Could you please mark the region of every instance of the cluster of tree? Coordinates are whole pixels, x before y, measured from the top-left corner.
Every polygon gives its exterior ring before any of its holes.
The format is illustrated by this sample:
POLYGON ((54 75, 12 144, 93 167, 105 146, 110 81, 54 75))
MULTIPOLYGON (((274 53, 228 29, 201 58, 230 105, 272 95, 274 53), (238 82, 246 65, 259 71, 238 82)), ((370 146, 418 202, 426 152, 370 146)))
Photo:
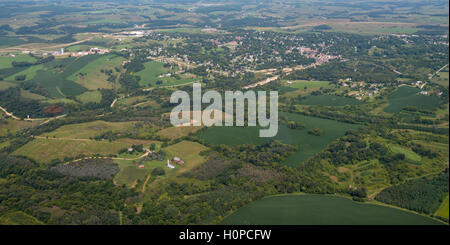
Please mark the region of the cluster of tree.
POLYGON ((102 159, 87 159, 69 163, 67 164, 62 163, 55 166, 49 168, 49 170, 63 175, 71 176, 85 179, 89 178, 112 179, 120 170, 117 164, 111 160, 107 159, 102 159))
POLYGON ((21 96, 21 92, 20 87, 12 87, 7 89, 0 92, 0 104, 9 111, 13 113, 16 117, 26 118, 29 114, 31 118, 32 117, 40 117, 44 116, 44 106, 39 103, 38 101, 24 98, 21 96))
POLYGON ((394 205, 427 214, 433 214, 437 210, 449 191, 449 169, 447 168, 443 173, 431 178, 423 178, 414 180, 398 185, 389 187, 381 191, 375 198, 378 201, 394 205))
MULTIPOLYGON (((0 182, 0 215, 11 210, 20 210, 36 218, 46 224, 119 224, 119 217, 118 212, 123 209, 127 199, 135 197, 137 195, 134 190, 120 187, 114 185, 111 179, 96 178, 88 177, 74 177, 66 174, 70 172, 62 170, 65 174, 57 173, 54 169, 41 169, 37 163, 25 158, 0 155, 0 178, 7 180, 0 182), (51 207, 59 211, 55 213, 46 207, 51 207)), ((84 168, 91 164, 87 164, 83 169, 82 173, 73 166, 72 170, 76 171, 82 175, 90 175, 91 169, 84 168)))

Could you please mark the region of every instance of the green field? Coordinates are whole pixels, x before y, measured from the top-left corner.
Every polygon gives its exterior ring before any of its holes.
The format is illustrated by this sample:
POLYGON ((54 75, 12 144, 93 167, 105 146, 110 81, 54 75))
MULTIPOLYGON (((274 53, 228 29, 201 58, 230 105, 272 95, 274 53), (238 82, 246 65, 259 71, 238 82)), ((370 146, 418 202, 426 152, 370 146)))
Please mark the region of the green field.
POLYGON ((141 79, 139 82, 141 86, 149 86, 147 85, 156 86, 171 86, 189 83, 197 80, 192 76, 185 74, 180 74, 178 79, 171 76, 167 76, 159 77, 158 76, 165 74, 176 72, 178 70, 178 66, 174 65, 174 68, 171 70, 163 66, 163 63, 155 61, 145 62, 144 65, 145 69, 138 72, 135 74, 141 77, 141 79), (156 83, 159 79, 163 83, 158 85, 156 83))
POLYGON ((324 95, 311 96, 307 96, 307 97, 299 101, 298 104, 303 105, 310 105, 329 106, 339 106, 352 105, 356 105, 363 104, 364 102, 357 100, 353 98, 340 96, 324 94, 324 95))
POLYGON ((19 62, 33 62, 37 60, 35 58, 30 56, 27 54, 21 54, 19 55, 15 55, 15 57, 7 56, 0 56, 0 69, 8 68, 12 67, 12 64, 10 64, 14 61, 19 62))
POLYGON ((72 81, 64 79, 60 74, 49 71, 40 70, 37 71, 35 77, 31 81, 39 83, 49 92, 52 97, 57 98, 63 98, 67 95, 78 95, 84 93, 87 89, 76 83, 72 81))
POLYGON ((167 68, 163 67, 163 63, 155 61, 151 61, 144 63, 144 65, 145 69, 138 72, 135 74, 141 77, 140 84, 142 86, 149 85, 147 84, 155 85, 155 84, 158 79, 163 80, 157 77, 160 75, 165 74, 169 72, 169 68, 167 68))
POLYGON ((221 224, 230 225, 334 225, 438 225, 443 223, 424 216, 419 215, 398 209, 379 205, 358 203, 344 197, 320 195, 294 195, 273 196, 261 199, 252 203, 240 209, 223 220, 221 224))
POLYGON ((0 225, 42 225, 43 223, 36 219, 36 218, 25 213, 20 211, 10 211, 0 216, 0 225))
POLYGON ((301 89, 308 88, 321 88, 319 87, 325 88, 329 86, 330 82, 326 81, 317 81, 299 80, 295 80, 297 81, 292 81, 292 83, 290 84, 286 84, 286 86, 293 88, 301 89))
POLYGON ((34 65, 26 69, 11 75, 3 80, 10 81, 15 81, 15 77, 20 75, 24 75, 26 76, 26 80, 29 80, 35 77, 36 73, 43 68, 43 67, 42 63, 41 65, 34 65))
POLYGON ((94 137, 108 131, 118 132, 127 130, 132 129, 134 122, 115 122, 97 121, 88 122, 84 123, 76 124, 65 125, 51 132, 40 135, 44 137, 55 138, 59 138, 82 139, 89 139, 90 137, 94 137))
POLYGON ((435 216, 441 217, 447 219, 448 221, 449 217, 449 196, 447 195, 443 202, 437 211, 436 210, 435 216))
POLYGON ((102 97, 102 95, 100 91, 96 90, 94 91, 88 91, 78 96, 77 95, 77 99, 84 103, 90 103, 88 102, 98 103, 101 101, 102 97))
POLYGON ((111 142, 104 140, 99 141, 83 139, 54 139, 37 138, 13 152, 13 155, 19 155, 29 157, 41 163, 49 163, 51 160, 56 159, 64 160, 65 157, 77 157, 81 155, 89 156, 96 155, 105 155, 116 154, 121 150, 129 147, 135 144, 142 144, 149 145, 150 141, 126 139, 121 139, 111 142))
POLYGON ((298 151, 287 158, 283 163, 291 166, 295 166, 313 156, 322 150, 330 143, 336 139, 343 136, 346 131, 355 129, 359 126, 340 122, 332 120, 313 117, 296 114, 280 113, 279 117, 285 116, 290 120, 300 122, 306 125, 306 128, 301 130, 294 129, 290 129, 285 125, 280 124, 278 134, 272 138, 263 138, 259 137, 259 127, 212 127, 198 135, 207 142, 214 144, 238 145, 245 144, 261 144, 272 139, 279 140, 285 143, 298 146, 298 151), (315 136, 307 133, 310 128, 320 128, 323 132, 322 136, 315 136))
POLYGON ((404 108, 408 106, 413 106, 419 109, 431 109, 435 108, 438 104, 440 99, 438 97, 434 96, 421 95, 417 94, 421 91, 419 88, 407 86, 400 87, 388 96, 389 105, 383 111, 390 113, 395 113, 399 112, 404 108))
POLYGON ((406 159, 407 160, 413 163, 421 163, 422 159, 422 157, 416 153, 411 150, 398 145, 389 144, 388 147, 391 152, 395 154, 401 153, 399 154, 404 154, 406 159))

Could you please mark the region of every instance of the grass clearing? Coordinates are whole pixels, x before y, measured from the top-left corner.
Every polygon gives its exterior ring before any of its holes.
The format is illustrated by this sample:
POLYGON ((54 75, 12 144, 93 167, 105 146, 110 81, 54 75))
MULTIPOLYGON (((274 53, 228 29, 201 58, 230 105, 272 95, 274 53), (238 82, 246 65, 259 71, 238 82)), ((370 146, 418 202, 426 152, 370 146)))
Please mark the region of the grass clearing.
POLYGON ((389 143, 388 147, 391 152, 395 154, 403 154, 405 155, 405 159, 413 163, 421 163, 422 159, 422 157, 416 153, 411 150, 398 145, 390 144, 389 143))
POLYGON ((76 124, 65 125, 49 133, 46 133, 40 136, 46 137, 53 138, 60 138, 83 139, 89 139, 90 137, 94 137, 103 133, 107 131, 119 132, 120 131, 125 131, 133 128, 134 122, 116 122, 96 121, 88 122, 84 123, 76 124))
POLYGON ((336 106, 355 105, 359 105, 365 103, 354 98, 341 96, 340 96, 324 94, 320 95, 314 96, 308 96, 305 98, 299 101, 298 104, 303 105, 310 105, 329 106, 336 106))
POLYGON ((68 77, 69 80, 73 81, 90 90, 96 90, 100 88, 111 89, 115 88, 115 86, 120 86, 116 83, 107 81, 108 75, 101 72, 101 70, 112 69, 115 73, 114 67, 121 67, 122 62, 126 59, 118 56, 112 55, 105 55, 91 62, 68 77))
POLYGON ((431 79, 431 82, 438 84, 447 88, 449 87, 449 73, 448 71, 446 72, 440 72, 431 79))
POLYGON ((84 103, 90 103, 88 102, 98 103, 101 101, 102 97, 102 95, 100 91, 96 90, 94 91, 88 91, 78 96, 77 95, 77 99, 84 103))
POLYGON ((129 147, 134 144, 150 144, 150 141, 127 139, 121 139, 111 142, 104 140, 98 141, 94 140, 78 139, 69 140, 67 139, 55 139, 35 138, 35 139, 13 152, 12 155, 19 155, 29 157, 41 163, 48 163, 53 159, 57 159, 64 160, 65 157, 73 158, 82 155, 88 156, 117 154, 121 150, 129 147))
POLYGON ((197 126, 199 127, 193 126, 184 126, 182 127, 171 127, 163 129, 157 132, 157 136, 158 135, 165 138, 171 139, 171 140, 183 137, 189 135, 190 133, 194 133, 203 127, 197 126))
POLYGON ((13 67, 12 66, 12 62, 14 61, 19 62, 34 62, 37 60, 34 58, 27 54, 22 54, 18 55, 13 56, 15 57, 9 56, 0 56, 0 69, 9 68, 13 67))

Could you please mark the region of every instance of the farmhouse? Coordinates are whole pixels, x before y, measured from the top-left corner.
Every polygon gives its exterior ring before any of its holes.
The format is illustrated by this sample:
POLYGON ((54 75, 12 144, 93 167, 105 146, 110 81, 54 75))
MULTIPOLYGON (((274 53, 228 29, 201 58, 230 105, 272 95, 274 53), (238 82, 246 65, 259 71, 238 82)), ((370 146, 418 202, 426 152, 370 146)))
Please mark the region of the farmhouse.
POLYGON ((179 164, 180 165, 184 165, 184 161, 182 160, 178 157, 174 157, 173 160, 174 162, 179 164))

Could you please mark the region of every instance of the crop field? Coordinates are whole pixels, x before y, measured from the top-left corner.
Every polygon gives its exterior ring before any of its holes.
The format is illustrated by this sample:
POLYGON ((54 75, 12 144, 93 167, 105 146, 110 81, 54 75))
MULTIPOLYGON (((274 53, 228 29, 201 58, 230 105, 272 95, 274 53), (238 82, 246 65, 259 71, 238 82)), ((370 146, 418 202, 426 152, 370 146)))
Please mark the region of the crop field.
POLYGON ((36 73, 43 68, 43 65, 34 65, 26 69, 11 75, 10 76, 5 78, 4 80, 9 81, 15 81, 15 77, 20 75, 24 75, 26 76, 26 80, 29 80, 35 77, 36 73))
POLYGON ((286 86, 293 88, 301 89, 308 88, 321 88, 319 87, 325 88, 329 87, 330 83, 331 82, 325 81, 317 81, 299 80, 295 80, 297 81, 292 81, 292 83, 290 84, 286 84, 286 86))
MULTIPOLYGON (((279 140, 285 143, 298 146, 298 151, 292 155, 285 159, 283 163, 291 166, 295 166, 313 156, 326 147, 329 143, 342 136, 347 131, 356 129, 358 125, 344 123, 331 120, 295 114, 285 113, 280 113, 280 117, 284 116, 291 120, 302 123, 306 125, 306 129, 290 129, 285 125, 279 124, 278 134, 272 139, 279 140), (315 136, 307 133, 310 128, 320 128, 324 133, 320 136, 315 136)), ((246 144, 253 144, 257 145, 268 141, 270 139, 259 137, 259 127, 213 127, 199 134, 199 137, 210 143, 215 144, 237 145, 246 144)))
POLYGON ((298 104, 303 105, 309 105, 330 106, 339 106, 352 105, 356 105, 363 104, 364 102, 357 100, 353 98, 346 97, 326 94, 326 95, 309 96, 299 101, 298 104))
POLYGON ((182 127, 171 127, 163 129, 157 132, 157 136, 158 135, 165 138, 171 139, 171 140, 183 137, 189 135, 190 133, 194 133, 203 127, 188 126, 184 126, 182 127))
POLYGON ((44 134, 40 136, 52 138, 59 138, 82 139, 89 139, 90 137, 94 137, 103 133, 107 131, 111 131, 116 132, 130 130, 133 126, 134 122, 116 122, 96 121, 91 122, 76 124, 65 125, 49 133, 44 134))
POLYGON ((149 143, 149 141, 126 139, 121 139, 111 142, 104 140, 100 141, 83 139, 54 139, 36 138, 30 142, 15 151, 12 155, 19 155, 29 157, 39 162, 47 163, 56 158, 62 160, 66 157, 76 157, 80 155, 90 156, 97 154, 102 155, 117 154, 121 149, 129 147, 134 144, 149 143))
POLYGON ((444 218, 449 219, 449 196, 447 195, 443 202, 437 211, 436 210, 435 216, 438 216, 444 218))
POLYGON ((186 141, 182 141, 174 145, 169 146, 163 149, 168 155, 171 159, 175 156, 181 158, 185 162, 183 166, 176 166, 176 169, 181 168, 176 173, 182 173, 191 170, 196 167, 202 164, 206 159, 198 153, 202 152, 208 148, 196 142, 186 141))
POLYGON ((14 37, 1 36, 0 39, 0 46, 1 48, 13 46, 19 45, 27 43, 27 41, 23 39, 14 37))
POLYGON ((273 196, 264 198, 249 204, 224 219, 221 224, 230 225, 436 225, 445 224, 433 219, 410 212, 385 206, 370 204, 358 203, 343 197, 319 195, 302 195, 290 194, 292 195, 273 196))
POLYGON ((115 67, 121 67, 121 64, 124 59, 120 57, 112 55, 105 55, 91 62, 68 77, 68 79, 75 82, 88 89, 93 90, 100 88, 111 89, 115 87, 115 83, 107 81, 108 76, 100 71, 103 69, 113 69, 115 67), (82 76, 79 75, 81 72, 82 76))
POLYGON ((40 83, 50 94, 53 97, 58 98, 62 98, 68 95, 78 95, 84 93, 87 89, 76 83, 72 81, 64 79, 60 74, 55 73, 48 71, 41 70, 37 71, 35 77, 31 81, 40 83))
POLYGON ((436 96, 420 95, 418 94, 421 90, 417 88, 408 86, 402 86, 396 90, 388 96, 389 105, 383 111, 390 113, 395 113, 399 112, 404 108, 408 106, 413 106, 419 109, 431 109, 435 108, 438 104, 440 99, 436 96))
POLYGON ((145 177, 149 172, 147 168, 142 169, 138 168, 137 164, 130 161, 118 161, 120 169, 120 170, 116 175, 114 178, 114 183, 117 185, 124 185, 128 187, 133 187, 135 186, 137 181, 139 180, 143 180, 145 177))

